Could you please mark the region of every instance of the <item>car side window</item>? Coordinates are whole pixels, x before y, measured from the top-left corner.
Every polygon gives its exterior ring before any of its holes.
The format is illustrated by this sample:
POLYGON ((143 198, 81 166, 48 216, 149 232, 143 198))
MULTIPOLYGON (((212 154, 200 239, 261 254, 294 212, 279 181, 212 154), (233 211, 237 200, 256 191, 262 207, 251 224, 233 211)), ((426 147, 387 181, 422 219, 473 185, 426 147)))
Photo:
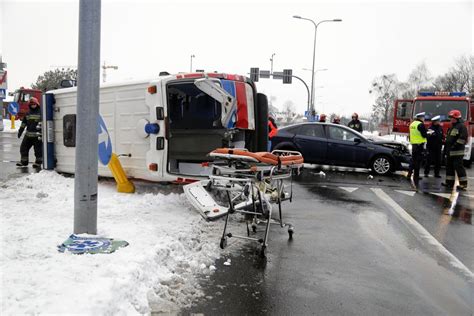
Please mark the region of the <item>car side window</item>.
POLYGON ((332 139, 337 140, 350 141, 354 141, 354 139, 359 137, 359 136, 352 132, 338 127, 333 126, 329 126, 329 137, 332 139))
POLYGON ((321 125, 313 124, 308 124, 302 126, 299 131, 298 134, 304 136, 309 136, 314 137, 325 138, 325 134, 324 133, 323 128, 321 125))

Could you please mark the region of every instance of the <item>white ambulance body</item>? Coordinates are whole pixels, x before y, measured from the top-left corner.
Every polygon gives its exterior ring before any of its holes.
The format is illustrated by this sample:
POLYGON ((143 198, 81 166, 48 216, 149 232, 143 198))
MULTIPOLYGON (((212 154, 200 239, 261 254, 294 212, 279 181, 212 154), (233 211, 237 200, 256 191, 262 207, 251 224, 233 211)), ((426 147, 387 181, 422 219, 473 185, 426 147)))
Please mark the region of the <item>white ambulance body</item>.
MULTIPOLYGON (((211 73, 191 73, 164 76, 154 80, 114 84, 105 84, 100 87, 100 101, 99 110, 110 137, 113 152, 118 155, 121 163, 128 177, 152 181, 185 182, 205 176, 210 172, 206 166, 210 159, 207 154, 214 149, 220 147, 244 147, 252 151, 266 151, 268 130, 267 129, 268 109, 265 95, 257 94, 254 84, 247 78, 242 76, 211 73)), ((77 87, 48 91, 42 99, 46 105, 44 111, 50 111, 49 120, 46 112, 44 133, 45 167, 64 173, 74 173, 75 166, 75 141, 76 129, 75 118, 77 98, 77 87)), ((99 163, 99 176, 113 177, 108 167, 99 163)), ((107 132, 99 128, 98 143, 107 144, 107 132)))

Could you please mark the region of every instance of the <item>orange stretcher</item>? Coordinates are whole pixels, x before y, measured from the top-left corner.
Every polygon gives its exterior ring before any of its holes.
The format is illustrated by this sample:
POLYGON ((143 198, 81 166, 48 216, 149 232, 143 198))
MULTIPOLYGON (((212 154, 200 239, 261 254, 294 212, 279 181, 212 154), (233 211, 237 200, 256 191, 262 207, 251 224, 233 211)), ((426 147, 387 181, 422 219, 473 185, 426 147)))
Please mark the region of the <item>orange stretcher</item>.
POLYGON ((225 192, 226 200, 225 210, 227 210, 223 232, 220 242, 220 246, 223 250, 227 244, 227 240, 232 237, 256 241, 260 243, 261 247, 259 251, 260 255, 264 258, 268 242, 270 223, 278 223, 282 228, 288 227, 289 239, 293 236, 294 229, 293 225, 283 222, 282 209, 282 202, 287 200, 291 202, 293 194, 292 185, 292 176, 298 174, 303 166, 304 160, 301 153, 294 151, 276 150, 271 152, 251 152, 245 149, 237 148, 219 148, 212 151, 209 155, 213 160, 211 174, 208 181, 204 181, 201 185, 205 188, 208 194, 214 192, 216 196, 223 196, 219 193, 225 192), (245 214, 247 229, 247 235, 239 235, 228 232, 229 217, 237 213, 245 214), (277 219, 272 218, 272 204, 278 204, 279 215, 277 219), (259 237, 257 228, 260 223, 266 224, 263 235, 259 237))
POLYGON ((210 155, 212 157, 217 157, 233 159, 239 159, 246 160, 263 163, 271 165, 280 165, 284 166, 295 165, 302 165, 304 162, 303 156, 299 152, 289 151, 279 151, 277 150, 271 153, 269 152, 251 152, 244 149, 218 148, 211 152, 210 155), (277 155, 280 153, 285 155, 277 155))

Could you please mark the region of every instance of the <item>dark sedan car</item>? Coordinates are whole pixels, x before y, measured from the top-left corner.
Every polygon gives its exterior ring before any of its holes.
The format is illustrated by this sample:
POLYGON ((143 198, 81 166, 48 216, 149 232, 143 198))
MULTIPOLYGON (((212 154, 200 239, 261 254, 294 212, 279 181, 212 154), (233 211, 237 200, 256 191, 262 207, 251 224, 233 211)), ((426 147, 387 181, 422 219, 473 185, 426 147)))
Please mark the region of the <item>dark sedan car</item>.
POLYGON ((327 123, 303 123, 289 126, 279 129, 278 134, 272 138, 272 149, 278 149, 295 150, 301 152, 304 158, 305 162, 310 163, 365 168, 369 168, 379 175, 384 175, 397 170, 407 169, 409 165, 411 158, 410 154, 406 146, 400 143, 391 141, 385 142, 374 141, 365 137, 361 134, 345 126, 327 123))

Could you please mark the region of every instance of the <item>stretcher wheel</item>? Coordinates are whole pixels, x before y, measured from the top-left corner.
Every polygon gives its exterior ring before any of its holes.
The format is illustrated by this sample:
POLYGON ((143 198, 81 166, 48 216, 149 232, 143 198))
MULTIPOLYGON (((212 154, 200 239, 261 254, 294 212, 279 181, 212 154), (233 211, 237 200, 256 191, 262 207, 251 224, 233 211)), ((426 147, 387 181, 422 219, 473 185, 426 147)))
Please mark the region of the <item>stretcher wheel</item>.
POLYGON ((220 243, 220 248, 223 249, 227 246, 227 239, 225 238, 221 238, 220 243))
POLYGON ((288 231, 289 239, 292 239, 293 237, 294 230, 293 226, 289 226, 288 231))
POLYGON ((265 253, 266 247, 267 246, 263 245, 260 250, 259 252, 259 256, 262 258, 265 258, 266 257, 265 253))

